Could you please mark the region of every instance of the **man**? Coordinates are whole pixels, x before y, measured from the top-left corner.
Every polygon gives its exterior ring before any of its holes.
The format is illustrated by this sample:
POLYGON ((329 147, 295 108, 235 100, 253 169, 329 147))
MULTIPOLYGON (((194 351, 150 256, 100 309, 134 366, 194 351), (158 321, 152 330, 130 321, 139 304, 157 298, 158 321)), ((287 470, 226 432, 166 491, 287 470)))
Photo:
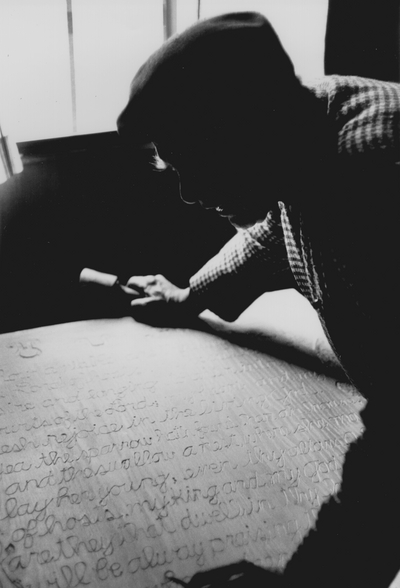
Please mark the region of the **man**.
POLYGON ((346 459, 340 503, 333 501, 322 509, 317 526, 287 566, 284 574, 265 573, 265 586, 388 586, 400 567, 399 540, 388 535, 400 522, 398 499, 391 475, 397 442, 398 415, 388 407, 396 395, 397 376, 395 346, 391 336, 398 333, 397 282, 397 221, 395 210, 398 193, 400 85, 353 77, 330 76, 310 88, 302 84, 270 23, 258 13, 229 14, 201 22, 164 44, 142 67, 132 82, 129 103, 117 121, 121 137, 130 144, 153 143, 160 159, 178 172, 182 199, 215 209, 239 228, 237 235, 191 279, 187 289, 179 289, 162 276, 133 276, 127 284, 142 293, 132 303, 132 310, 145 318, 161 310, 178 318, 197 314, 208 308, 227 320, 234 320, 254 299, 267 290, 296 287, 316 309, 333 348, 351 380, 369 400, 363 415, 366 432, 361 443, 354 447, 346 459))

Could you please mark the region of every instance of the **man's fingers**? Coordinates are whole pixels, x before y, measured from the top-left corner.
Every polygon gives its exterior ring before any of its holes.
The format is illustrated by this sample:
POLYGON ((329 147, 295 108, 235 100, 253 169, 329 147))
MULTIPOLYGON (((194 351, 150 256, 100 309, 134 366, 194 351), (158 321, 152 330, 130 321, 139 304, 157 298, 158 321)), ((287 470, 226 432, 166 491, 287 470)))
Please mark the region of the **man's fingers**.
POLYGON ((162 300, 161 298, 152 296, 147 296, 149 297, 144 297, 133 299, 130 303, 131 307, 144 307, 154 303, 159 302, 162 300))
POLYGON ((126 294, 133 297, 136 296, 141 296, 144 294, 138 290, 133 289, 129 287, 119 284, 120 289, 126 294))
POLYGON ((189 294, 189 288, 182 289, 169 282, 161 273, 156 275, 136 276, 132 276, 127 282, 126 287, 138 291, 138 296, 133 296, 130 302, 131 314, 135 319, 149 324, 161 326, 176 326, 187 321, 188 314, 184 303, 187 299, 189 294))
POLYGON ((153 275, 148 275, 144 276, 134 276, 130 277, 126 285, 127 287, 135 289, 143 290, 147 287, 154 284, 156 280, 155 276, 153 275))
POLYGON ((133 276, 128 280, 127 285, 128 288, 135 289, 139 292, 141 296, 152 297, 158 297, 162 299, 166 299, 168 298, 170 287, 176 288, 163 277, 159 274, 155 275, 139 276, 133 276))

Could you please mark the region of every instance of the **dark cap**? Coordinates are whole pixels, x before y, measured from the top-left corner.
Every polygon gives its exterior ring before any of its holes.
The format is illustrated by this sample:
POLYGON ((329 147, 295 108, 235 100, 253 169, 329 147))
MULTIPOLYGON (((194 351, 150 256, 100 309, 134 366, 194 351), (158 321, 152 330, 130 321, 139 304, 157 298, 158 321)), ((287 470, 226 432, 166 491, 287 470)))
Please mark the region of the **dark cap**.
POLYGON ((133 145, 140 145, 153 141, 179 127, 201 128, 205 125, 217 125, 222 112, 226 122, 233 125, 245 113, 259 109, 274 108, 292 87, 299 84, 291 61, 283 48, 277 35, 266 18, 259 13, 245 12, 224 15, 201 21, 165 42, 144 64, 137 73, 131 85, 129 102, 117 120, 118 131, 123 138, 133 145))

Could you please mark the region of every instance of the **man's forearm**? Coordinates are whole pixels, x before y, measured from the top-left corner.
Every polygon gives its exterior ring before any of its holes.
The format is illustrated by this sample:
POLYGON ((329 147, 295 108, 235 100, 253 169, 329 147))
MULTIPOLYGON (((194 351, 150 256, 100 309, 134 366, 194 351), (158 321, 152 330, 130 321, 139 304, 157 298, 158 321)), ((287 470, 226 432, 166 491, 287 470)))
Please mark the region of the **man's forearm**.
POLYGON ((203 309, 208 308, 225 320, 233 321, 257 298, 265 292, 287 288, 296 287, 289 265, 280 222, 272 214, 263 222, 246 231, 241 231, 224 246, 219 253, 203 266, 190 280, 190 289, 192 302, 203 309))

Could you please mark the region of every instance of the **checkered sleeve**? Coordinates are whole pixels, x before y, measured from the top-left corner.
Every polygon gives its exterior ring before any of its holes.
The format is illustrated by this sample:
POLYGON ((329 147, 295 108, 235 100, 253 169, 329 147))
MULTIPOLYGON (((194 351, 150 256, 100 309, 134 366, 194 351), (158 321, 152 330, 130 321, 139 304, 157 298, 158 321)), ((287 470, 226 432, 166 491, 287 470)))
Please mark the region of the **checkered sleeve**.
POLYGON ((330 94, 328 109, 329 116, 335 120, 338 140, 337 147, 339 157, 345 157, 351 156, 353 161, 358 156, 365 158, 372 157, 374 162, 384 161, 389 164, 400 163, 400 84, 396 83, 362 78, 354 76, 332 76, 333 90, 330 94))
POLYGON ((222 248, 220 252, 203 266, 190 280, 191 295, 199 308, 211 310, 225 320, 233 321, 257 298, 266 291, 295 287, 294 279, 289 266, 279 213, 278 209, 269 213, 265 220, 248 229, 239 229, 237 234, 222 248))

